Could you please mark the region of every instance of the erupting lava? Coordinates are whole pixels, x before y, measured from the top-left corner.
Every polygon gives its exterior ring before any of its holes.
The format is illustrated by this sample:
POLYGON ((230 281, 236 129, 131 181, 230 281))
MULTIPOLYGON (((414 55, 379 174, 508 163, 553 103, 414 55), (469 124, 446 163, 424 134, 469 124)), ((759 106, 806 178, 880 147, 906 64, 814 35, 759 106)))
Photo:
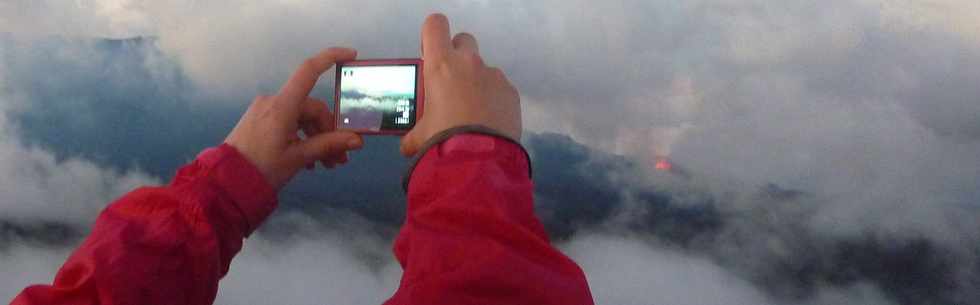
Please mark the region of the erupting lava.
POLYGON ((669 172, 672 170, 673 166, 667 156, 656 156, 655 159, 655 163, 654 168, 659 171, 665 171, 669 172))
POLYGON ((687 179, 691 177, 689 172, 684 169, 683 167, 673 163, 670 158, 664 155, 656 155, 653 159, 653 169, 658 172, 668 173, 669 174, 676 177, 687 179))

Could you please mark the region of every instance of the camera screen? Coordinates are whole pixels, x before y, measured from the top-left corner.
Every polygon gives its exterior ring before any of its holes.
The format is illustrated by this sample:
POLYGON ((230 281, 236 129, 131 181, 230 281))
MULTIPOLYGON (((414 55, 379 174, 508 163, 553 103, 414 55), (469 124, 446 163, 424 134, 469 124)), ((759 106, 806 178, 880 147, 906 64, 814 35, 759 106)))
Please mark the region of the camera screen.
POLYGON ((385 66, 349 66, 341 67, 339 120, 339 128, 377 131, 386 130, 409 130, 415 125, 417 68, 415 65, 387 65, 385 66))

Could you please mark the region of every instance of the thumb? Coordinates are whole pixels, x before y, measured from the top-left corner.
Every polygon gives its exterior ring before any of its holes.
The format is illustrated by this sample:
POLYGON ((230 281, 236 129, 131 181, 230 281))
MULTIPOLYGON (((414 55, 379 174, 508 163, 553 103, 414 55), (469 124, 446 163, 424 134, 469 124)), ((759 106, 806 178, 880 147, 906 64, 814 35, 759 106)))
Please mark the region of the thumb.
POLYGON ((421 139, 422 135, 418 130, 418 128, 416 128, 407 133, 401 140, 400 151, 405 157, 410 157, 416 154, 422 144, 423 140, 421 139))
POLYGON ((363 141, 359 135, 355 133, 346 131, 336 131, 319 134, 306 139, 300 142, 291 148, 294 152, 290 153, 292 159, 290 163, 301 167, 305 165, 328 157, 340 153, 361 148, 363 145, 363 141))

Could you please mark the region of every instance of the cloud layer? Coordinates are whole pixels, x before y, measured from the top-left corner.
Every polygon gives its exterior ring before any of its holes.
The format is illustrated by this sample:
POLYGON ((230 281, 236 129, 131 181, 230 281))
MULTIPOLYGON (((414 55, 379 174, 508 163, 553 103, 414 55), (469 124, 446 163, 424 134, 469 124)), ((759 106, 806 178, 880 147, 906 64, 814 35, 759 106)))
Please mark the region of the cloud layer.
MULTIPOLYGON (((47 250, 43 230, 36 222, 83 228, 107 201, 139 184, 158 183, 201 148, 219 141, 252 94, 272 92, 302 58, 324 47, 343 44, 359 48, 361 57, 406 57, 418 54, 418 26, 429 11, 446 11, 457 30, 475 33, 488 63, 502 67, 521 91, 528 129, 568 135, 529 135, 528 142, 536 161, 538 210, 551 232, 589 274, 598 301, 603 304, 690 303, 906 304, 975 303, 980 279, 980 189, 980 86, 980 6, 967 0, 903 1, 860 0, 804 1, 514 1, 282 1, 278 2, 93 0, 88 2, 18 1, 0 3, 0 28, 6 29, 0 49, 0 185, 4 262, 23 262, 27 266, 55 266, 65 250, 47 250), (674 175, 647 170, 657 155, 669 155, 686 174, 674 175), (144 36, 152 39, 92 42, 91 37, 144 36)), ((393 288, 399 270, 387 253, 388 238, 401 217, 397 178, 373 180, 371 173, 401 166, 390 140, 374 140, 350 167, 333 174, 303 176, 283 195, 287 208, 303 214, 282 217, 284 222, 320 223, 338 210, 353 211, 378 230, 362 234, 348 225, 305 228, 292 240, 269 229, 250 242, 222 287, 221 303, 235 304, 273 297, 304 302, 329 299, 352 304, 378 303, 393 288), (369 196, 371 185, 387 185, 392 191, 369 196), (283 285, 269 286, 254 275, 267 274, 283 285), (317 283, 350 284, 315 290, 317 283), (357 259, 366 252, 377 259, 368 263, 357 259)), ((3 288, 24 284, 0 278, 3 288)), ((330 96, 326 84, 315 95, 330 96)))
MULTIPOLYGON (((92 221, 100 209, 110 201, 139 185, 159 184, 159 181, 137 170, 121 171, 103 168, 86 160, 75 158, 58 158, 45 148, 26 146, 21 139, 21 130, 18 125, 8 121, 9 116, 30 106, 31 100, 11 89, 9 78, 20 76, 12 73, 0 73, 0 126, 0 193, 3 197, 0 201, 0 210, 4 211, 1 221, 10 221, 26 223, 41 221, 63 221, 73 225, 86 225, 92 221)), ((8 55, 5 48, 0 50, 0 55, 8 55)))

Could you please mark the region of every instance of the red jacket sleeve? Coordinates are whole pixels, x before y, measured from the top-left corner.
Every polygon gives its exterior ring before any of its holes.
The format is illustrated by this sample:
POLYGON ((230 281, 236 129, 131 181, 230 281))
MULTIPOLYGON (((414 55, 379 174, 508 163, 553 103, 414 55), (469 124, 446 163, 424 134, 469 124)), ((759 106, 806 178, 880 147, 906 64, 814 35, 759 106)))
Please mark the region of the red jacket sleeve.
POLYGON ((11 302, 15 305, 44 304, 213 304, 219 279, 226 274, 232 258, 241 248, 243 238, 253 231, 276 207, 276 193, 252 164, 230 146, 223 145, 205 151, 193 163, 182 168, 169 186, 140 188, 124 196, 108 206, 99 216, 90 234, 60 269, 52 285, 36 285, 26 288, 11 302))
POLYGON ((404 270, 399 288, 386 305, 424 304, 428 305, 447 304, 557 304, 566 305, 593 304, 586 278, 577 264, 551 246, 543 227, 533 211, 533 188, 526 154, 519 145, 500 137, 471 133, 454 135, 444 142, 429 148, 420 159, 410 174, 408 186, 408 209, 405 222, 396 240, 394 251, 404 270))

